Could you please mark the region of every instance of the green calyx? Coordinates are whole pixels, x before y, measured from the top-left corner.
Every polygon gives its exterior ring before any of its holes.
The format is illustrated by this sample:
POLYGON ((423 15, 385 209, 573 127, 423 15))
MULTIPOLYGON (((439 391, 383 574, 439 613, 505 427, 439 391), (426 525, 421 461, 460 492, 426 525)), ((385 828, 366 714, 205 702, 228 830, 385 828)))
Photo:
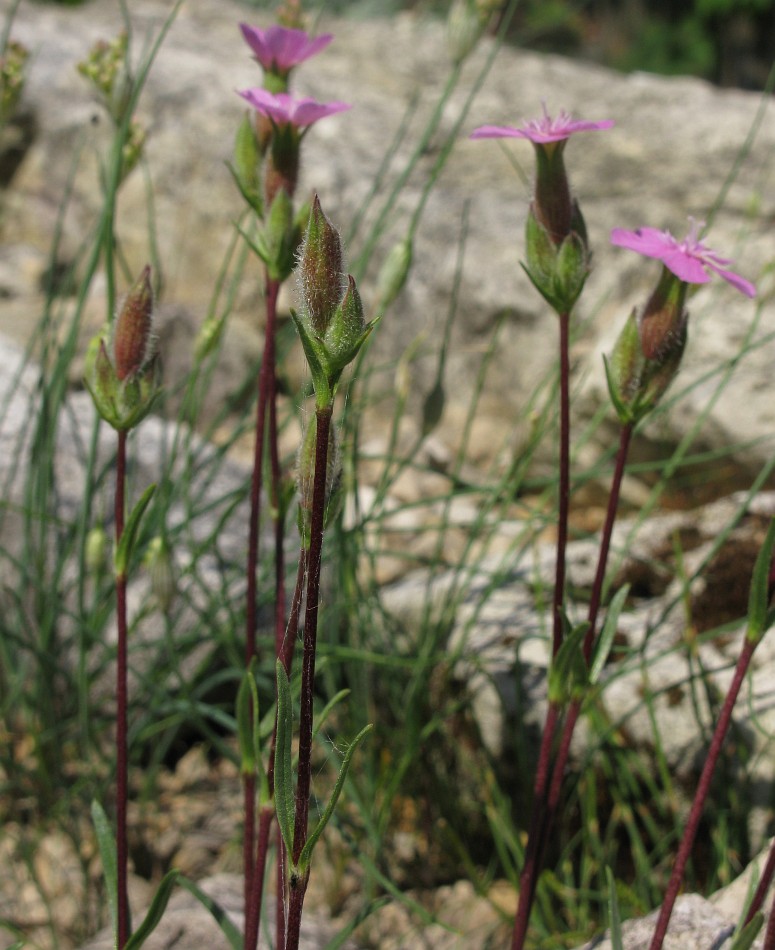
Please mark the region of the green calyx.
POLYGON ((127 431, 137 426, 151 410, 160 392, 159 363, 154 357, 141 372, 120 380, 107 352, 104 338, 98 334, 91 342, 87 351, 84 382, 101 417, 118 431, 127 431))
POLYGON ((527 262, 523 267, 534 286, 558 314, 570 313, 581 293, 590 270, 590 255, 587 247, 586 232, 580 211, 575 205, 573 218, 574 228, 569 231, 559 244, 555 243, 550 232, 539 219, 533 206, 529 211, 526 228, 526 250, 527 262))

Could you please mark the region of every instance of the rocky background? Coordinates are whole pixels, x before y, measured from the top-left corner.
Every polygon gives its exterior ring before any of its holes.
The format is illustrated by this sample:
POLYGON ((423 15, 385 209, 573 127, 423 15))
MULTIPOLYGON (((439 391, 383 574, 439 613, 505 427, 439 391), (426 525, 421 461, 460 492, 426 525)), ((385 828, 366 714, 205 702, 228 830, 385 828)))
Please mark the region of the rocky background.
MULTIPOLYGON (((516 458, 526 434, 520 427, 526 400, 555 361, 556 325, 518 266, 529 190, 495 142, 469 142, 466 133, 479 124, 517 124, 547 108, 591 119, 614 118, 614 130, 576 137, 567 148, 567 165, 595 247, 595 268, 580 306, 574 350, 575 410, 580 420, 592 417, 606 397, 601 362, 630 309, 645 299, 659 266, 607 244, 610 228, 648 225, 686 232, 688 215, 714 221, 708 243, 737 260, 737 269, 759 284, 759 298, 752 304, 717 280, 691 298, 690 341, 681 378, 682 399, 641 437, 635 451, 642 459, 677 444, 707 408, 722 372, 730 374, 722 399, 713 402, 694 444, 730 454, 724 465, 703 466, 682 502, 685 507, 747 486, 772 455, 775 412, 771 391, 775 190, 772 179, 775 121, 757 94, 718 90, 698 80, 618 74, 558 57, 503 48, 471 107, 454 151, 428 202, 416 235, 414 266, 406 288, 380 326, 373 352, 375 361, 392 367, 419 338, 418 358, 410 364, 411 414, 405 425, 408 442, 419 431, 421 404, 431 385, 464 230, 466 243, 441 421, 423 450, 441 461, 456 452, 482 354, 503 319, 468 451, 468 464, 480 472, 516 458), (712 211, 727 181, 722 209, 712 211)), ((261 82, 235 25, 252 12, 229 0, 186 0, 163 46, 138 109, 149 133, 147 151, 158 251, 164 279, 160 339, 168 387, 185 374, 241 204, 227 167, 243 105, 234 90, 261 82)), ((21 112, 0 146, 3 190, 0 194, 0 331, 19 344, 33 342, 46 286, 77 259, 81 241, 99 213, 98 158, 107 136, 104 120, 75 68, 96 39, 113 37, 122 25, 116 0, 94 0, 78 8, 21 4, 12 33, 32 51, 21 112), (57 261, 51 266, 52 235, 62 227, 57 261)), ((328 51, 297 73, 296 90, 323 100, 346 99, 355 107, 312 128, 305 146, 304 190, 317 190, 327 214, 347 233, 404 121, 408 124, 380 190, 385 195, 414 148, 450 70, 443 26, 409 14, 386 20, 320 22, 337 37, 328 51)), ((513 571, 484 614, 463 603, 451 646, 477 656, 476 669, 462 661, 458 675, 475 694, 479 728, 490 751, 497 757, 514 696, 492 685, 511 682, 513 635, 503 620, 529 614, 535 575, 513 571)), ((677 531, 700 556, 743 501, 659 521, 635 543, 624 527, 620 545, 631 548, 632 564, 652 567, 652 575, 622 574, 647 592, 622 624, 633 645, 674 596, 670 547, 677 531), (652 566, 665 561, 667 575, 652 566)), ((454 126, 493 47, 487 39, 464 66, 464 79, 442 114, 439 128, 402 192, 360 286, 367 307, 376 299, 375 280, 381 259, 405 232, 445 138, 454 126)), ((259 269, 249 266, 228 325, 224 351, 207 401, 217 407, 252 370, 261 348, 262 307, 259 269)), ((117 227, 126 257, 135 272, 148 260, 147 180, 136 170, 122 189, 117 227)), ((719 588, 746 581, 762 528, 775 505, 764 495, 741 525, 713 581, 719 588)), ((691 720, 672 692, 658 711, 670 740, 669 763, 689 774, 702 750, 698 734, 678 728, 691 720)), ((751 818, 752 840, 763 845, 770 830, 772 772, 765 736, 749 728, 745 738, 760 766, 756 785, 764 791, 751 818)), ((426 578, 400 578, 387 566, 385 602, 410 628, 426 578)), ((138 49, 172 9, 168 2, 136 0, 130 8, 138 49)), ((624 717, 641 686, 637 669, 611 693, 611 715, 624 717)), ((206 828, 206 859, 190 867, 229 869, 222 832, 206 828)), ((769 710, 770 659, 764 656, 752 695, 760 717, 769 710)), ((155 421, 148 428, 143 471, 151 479, 156 450, 170 432, 155 421)), ((90 334, 106 320, 104 289, 98 281, 88 304, 90 334)), ((189 759, 196 776, 181 775, 169 794, 190 799, 206 768, 189 759)), ((451 911, 475 896, 452 891, 439 896, 439 916, 461 927, 451 911)), ((6 395, 18 384, 19 352, 11 344, 2 363, 6 395)), ((727 642, 718 642, 702 656, 724 686, 727 642)), ((575 583, 587 584, 589 549, 580 544, 570 552, 575 583)), ((366 434, 372 447, 385 446, 387 413, 373 413, 366 434)), ((545 653, 528 639, 521 660, 534 683, 545 653)), ((355 262, 376 212, 372 209, 348 246, 355 262)), ((533 155, 527 143, 513 143, 508 150, 530 175, 533 155)), ((83 393, 73 392, 73 433, 86 417, 83 393)), ((674 606, 663 636, 678 637, 680 606, 674 606)), ((394 918, 385 925, 382 946, 406 924, 394 918)), ((20 398, 34 399, 34 374, 18 386, 20 398)), ((457 947, 443 931, 421 946, 457 947)), ((648 743, 648 727, 633 719, 634 742, 648 743)), ((693 591, 697 610, 708 602, 708 581, 693 591)), ((591 458, 605 445, 603 428, 586 450, 591 458)), ((73 468, 74 495, 62 497, 65 507, 78 497, 80 470, 73 468)), ((241 544, 238 526, 224 532, 223 544, 241 544)), ((712 933, 735 919, 728 903, 712 933)), ((685 671, 668 663, 667 675, 680 681, 685 671)), ((497 928, 497 916, 484 913, 483 928, 497 928)), ((230 486, 244 476, 235 458, 230 486)), ((638 484, 629 484, 629 500, 642 498, 638 484)), ((80 368, 73 367, 73 389, 79 389, 80 368)), ((69 429, 61 438, 65 467, 69 429)), ((285 310, 295 301, 292 287, 284 299, 285 310)), ((443 598, 445 578, 433 589, 443 598)))

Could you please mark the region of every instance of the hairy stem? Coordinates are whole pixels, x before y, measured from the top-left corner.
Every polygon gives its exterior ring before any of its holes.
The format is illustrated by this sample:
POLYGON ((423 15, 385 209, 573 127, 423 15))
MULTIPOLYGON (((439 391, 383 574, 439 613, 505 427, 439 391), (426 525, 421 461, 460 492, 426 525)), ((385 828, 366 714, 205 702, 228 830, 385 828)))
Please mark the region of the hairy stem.
MULTIPOLYGON (((118 631, 117 654, 116 709, 116 840, 117 864, 118 947, 123 949, 129 938, 129 914, 127 880, 128 848, 127 841, 128 763, 127 720, 127 607, 126 600, 127 580, 125 572, 116 574, 117 622, 118 631)), ((124 530, 126 463, 126 431, 118 431, 114 519, 116 548, 119 544, 124 530)))
MULTIPOLYGON (((553 632, 552 655, 556 656, 562 644, 563 626, 563 614, 570 493, 570 378, 569 335, 570 313, 559 314, 560 342, 560 417, 557 543, 552 611, 553 632)), ((551 757, 553 743, 560 716, 560 709, 550 702, 544 727, 534 782, 532 812, 524 863, 520 878, 520 895, 512 937, 512 949, 519 950, 523 947, 538 876, 540 869, 538 860, 541 852, 542 829, 545 823, 544 812, 546 791, 552 774, 551 757)))
MULTIPOLYGON (((264 348, 258 384, 253 466, 250 497, 251 503, 248 534, 246 627, 245 648, 245 664, 247 669, 256 653, 257 613, 257 584, 265 423, 267 418, 267 406, 274 402, 275 386, 275 343, 277 300, 281 284, 266 277, 266 322, 264 348)), ((253 901, 254 887, 256 826, 255 807, 255 775, 243 776, 244 823, 243 853, 246 950, 256 947, 260 912, 260 890, 258 907, 253 901), (248 934, 256 933, 255 942, 248 942, 248 934)))
POLYGON ((731 719, 734 707, 758 641, 746 638, 714 731, 678 852, 649 950, 659 950, 662 946, 695 839, 713 775, 731 719))
MULTIPOLYGON (((292 864, 296 866, 307 838, 313 722, 313 698, 317 628, 325 505, 328 446, 333 406, 330 404, 316 410, 317 423, 314 478, 308 560, 307 598, 305 612, 300 709, 300 720, 297 785, 292 864)), ((291 874, 286 950, 298 950, 302 910, 308 875, 295 876, 295 872, 291 874)))

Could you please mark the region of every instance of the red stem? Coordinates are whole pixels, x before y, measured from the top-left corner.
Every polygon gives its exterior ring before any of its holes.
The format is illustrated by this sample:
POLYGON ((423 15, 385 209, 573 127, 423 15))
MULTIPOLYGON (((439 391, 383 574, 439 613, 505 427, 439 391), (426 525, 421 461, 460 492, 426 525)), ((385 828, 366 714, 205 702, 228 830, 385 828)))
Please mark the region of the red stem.
POLYGON ((649 950, 659 950, 662 946, 674 905, 677 898, 708 794, 712 778, 730 722, 739 691, 744 681, 752 657, 758 641, 746 638, 714 732, 693 801, 675 863, 658 919, 649 950))
POLYGON ((569 349, 569 330, 570 314, 564 313, 559 316, 560 334, 560 426, 558 524, 555 581, 553 601, 553 657, 557 654, 561 646, 563 633, 562 617, 564 598, 570 493, 570 411, 569 406, 570 372, 569 349))
MULTIPOLYGON (((298 770, 292 863, 296 866, 307 838, 312 744, 314 675, 325 503, 328 445, 333 406, 316 409, 317 424, 314 479, 308 562, 309 569, 305 615, 301 689, 298 770)), ((298 950, 303 902, 309 873, 299 878, 291 877, 286 950, 298 950)))
MULTIPOLYGON (((280 286, 279 281, 266 279, 266 320, 264 348, 258 384, 253 467, 251 483, 251 507, 249 521, 247 569, 245 664, 247 670, 256 652, 257 614, 257 583, 265 422, 267 417, 267 405, 274 403, 275 383, 275 343, 277 302, 280 286)), ((260 901, 257 907, 252 899, 254 889, 256 825, 255 810, 255 775, 244 775, 243 780, 244 822, 243 853, 246 950, 251 950, 257 944, 248 942, 248 934, 255 932, 257 938, 260 915, 260 901)))
MULTIPOLYGON (((117 617, 117 632, 116 733, 117 761, 116 768, 116 840, 117 862, 118 947, 123 949, 129 938, 129 913, 127 879, 128 852, 127 835, 128 767, 127 716, 127 613, 126 594, 127 580, 125 571, 116 575, 117 617)), ((118 435, 114 516, 116 548, 119 544, 124 530, 126 463, 126 431, 119 430, 118 435)))
MULTIPOLYGON (((775 875, 775 840, 772 841, 767 860, 755 893, 745 919, 744 926, 749 924, 753 917, 762 907, 775 875)), ((775 894, 773 898, 775 901, 775 894)))
MULTIPOLYGON (((560 388, 559 483, 557 544, 552 612, 553 630, 552 655, 556 656, 561 646, 563 631, 562 620, 565 582, 570 494, 570 417, 569 400, 570 378, 569 337, 570 313, 559 314, 560 388)), ((520 877, 520 895, 512 936, 512 949, 517 950, 524 945, 539 868, 540 845, 543 836, 545 797, 552 770, 551 755, 554 738, 560 716, 559 707, 550 702, 542 736, 533 788, 533 804, 524 864, 520 877)))

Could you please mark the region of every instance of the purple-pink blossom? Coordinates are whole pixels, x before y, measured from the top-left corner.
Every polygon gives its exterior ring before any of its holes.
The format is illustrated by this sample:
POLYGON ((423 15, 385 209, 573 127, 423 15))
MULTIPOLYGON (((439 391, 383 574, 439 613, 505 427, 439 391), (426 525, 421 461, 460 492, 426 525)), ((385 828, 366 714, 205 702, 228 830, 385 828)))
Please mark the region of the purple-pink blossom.
POLYGON ((264 30, 241 22, 240 29, 244 38, 255 54, 255 58, 264 69, 268 71, 283 74, 324 49, 334 39, 330 33, 311 39, 305 31, 274 25, 264 30))
POLYGON ((337 101, 322 103, 312 98, 306 97, 297 98, 287 93, 274 93, 262 88, 251 88, 238 93, 260 113, 268 118, 277 126, 291 126, 300 129, 310 126, 322 118, 350 109, 352 105, 337 101))
POLYGON ((537 145, 544 145, 564 141, 576 132, 603 130, 610 128, 614 125, 613 120, 590 121, 574 120, 563 109, 556 118, 552 119, 544 106, 544 113, 541 118, 524 122, 520 127, 486 125, 476 129, 468 136, 473 139, 510 137, 526 139, 537 145))
POLYGON ((741 276, 728 269, 731 260, 723 258, 700 241, 697 234, 698 225, 692 220, 690 232, 682 241, 678 241, 670 232, 648 227, 644 227, 631 231, 619 228, 612 230, 610 240, 615 245, 633 250, 645 256, 660 260, 669 270, 685 283, 700 284, 709 282, 711 278, 709 271, 717 274, 746 296, 753 298, 756 294, 755 286, 741 276))

